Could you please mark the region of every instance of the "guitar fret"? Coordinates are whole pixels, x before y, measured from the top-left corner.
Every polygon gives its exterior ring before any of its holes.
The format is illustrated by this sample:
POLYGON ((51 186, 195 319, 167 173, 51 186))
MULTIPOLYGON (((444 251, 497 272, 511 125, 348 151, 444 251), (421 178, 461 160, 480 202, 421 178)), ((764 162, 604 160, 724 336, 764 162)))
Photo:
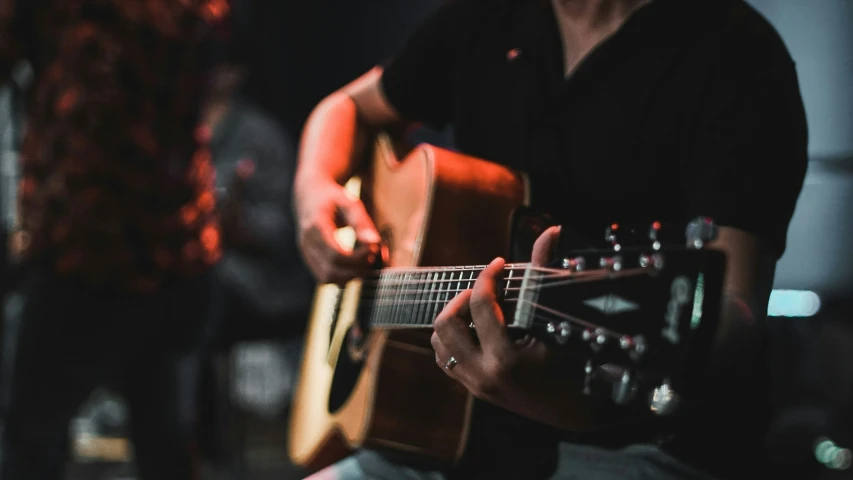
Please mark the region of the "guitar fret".
POLYGON ((452 269, 448 271, 446 285, 446 287, 444 295, 440 304, 438 314, 440 314, 444 309, 449 302, 449 299, 455 296, 453 292, 453 278, 455 273, 452 269))
POLYGON ((390 314, 392 305, 389 301, 389 296, 388 279, 390 274, 386 273, 382 273, 380 277, 380 283, 379 295, 376 300, 381 307, 381 321, 386 324, 390 322, 391 320, 390 314))
POLYGON ((400 302, 401 290, 400 286, 401 280, 399 273, 395 273, 392 277, 392 286, 394 294, 393 308, 392 313, 392 324, 399 324, 401 303, 400 302))
POLYGON ((424 317, 425 321, 431 321, 431 312, 433 311, 436 285, 435 281, 438 277, 438 272, 429 272, 428 275, 429 288, 429 292, 427 296, 427 301, 425 311, 424 310, 425 315, 424 317))
POLYGON ((419 325, 431 325, 431 314, 434 303, 434 293, 436 286, 436 281, 438 277, 438 272, 427 272, 423 290, 424 292, 424 297, 423 301, 424 307, 422 313, 419 317, 419 325))
MULTIPOLYGON (((379 326, 398 327, 408 327, 431 326, 436 318, 452 299, 463 291, 472 289, 481 266, 454 266, 433 269, 392 271, 380 272, 378 284, 375 291, 374 306, 370 316, 372 324, 379 326)), ((503 289, 505 297, 515 297, 514 291, 511 293, 512 282, 520 280, 510 267, 503 289)))
POLYGON ((455 275, 457 276, 456 281, 455 287, 453 289, 453 293, 449 300, 451 300, 462 292, 461 284, 461 280, 464 273, 464 267, 456 267, 455 270, 456 270, 455 275))
POLYGON ((404 325, 409 323, 411 316, 410 310, 412 306, 409 299, 410 291, 410 279, 411 275, 408 271, 402 274, 400 289, 400 299, 399 301, 400 305, 398 323, 400 325, 404 325))
POLYGON ((399 304, 398 313, 397 324, 400 325, 407 323, 408 316, 407 315, 409 307, 408 295, 409 289, 409 279, 410 275, 407 271, 400 275, 398 289, 400 293, 398 303, 399 304))
POLYGON ((437 289, 437 293, 436 300, 433 306, 433 310, 431 316, 431 322, 437 317, 441 310, 440 304, 443 298, 444 293, 443 290, 445 286, 445 282, 447 271, 442 271, 438 288, 437 289))
POLYGON ((422 272, 418 272, 412 275, 414 284, 413 287, 413 292, 411 297, 411 301, 413 305, 411 317, 410 317, 409 321, 414 324, 419 324, 420 320, 422 307, 421 298, 423 294, 422 272))

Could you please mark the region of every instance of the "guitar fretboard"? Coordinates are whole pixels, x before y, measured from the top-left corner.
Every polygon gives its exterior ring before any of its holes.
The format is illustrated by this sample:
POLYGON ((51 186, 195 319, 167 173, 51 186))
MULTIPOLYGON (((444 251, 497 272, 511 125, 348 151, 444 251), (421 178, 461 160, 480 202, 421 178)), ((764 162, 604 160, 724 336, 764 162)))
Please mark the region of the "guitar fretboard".
MULTIPOLYGON (((362 302, 368 304, 371 326, 381 328, 406 328, 431 327, 435 319, 451 300, 464 291, 472 288, 477 276, 485 268, 482 266, 462 266, 456 267, 406 269, 386 269, 381 272, 378 281, 373 288, 363 288, 362 302)), ((501 287, 504 301, 517 299, 519 290, 525 269, 525 265, 507 265, 501 287)))

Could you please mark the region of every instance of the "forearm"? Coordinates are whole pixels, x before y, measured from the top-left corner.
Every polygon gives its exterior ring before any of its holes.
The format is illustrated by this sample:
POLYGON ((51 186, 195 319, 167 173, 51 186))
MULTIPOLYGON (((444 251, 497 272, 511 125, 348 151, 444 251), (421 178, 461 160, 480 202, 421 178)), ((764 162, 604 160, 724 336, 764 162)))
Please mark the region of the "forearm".
POLYGON ((364 122, 360 121, 357 107, 352 98, 342 92, 337 92, 324 99, 313 111, 305 125, 300 146, 295 181, 296 195, 303 188, 308 188, 315 178, 331 179, 342 184, 349 178, 357 167, 367 142, 368 130, 364 122))
POLYGON ((766 309, 766 300, 757 297, 749 299, 735 293, 727 292, 722 297, 718 331, 712 348, 709 354, 707 376, 724 381, 733 377, 747 377, 753 374, 760 360, 761 345, 765 329, 766 309))

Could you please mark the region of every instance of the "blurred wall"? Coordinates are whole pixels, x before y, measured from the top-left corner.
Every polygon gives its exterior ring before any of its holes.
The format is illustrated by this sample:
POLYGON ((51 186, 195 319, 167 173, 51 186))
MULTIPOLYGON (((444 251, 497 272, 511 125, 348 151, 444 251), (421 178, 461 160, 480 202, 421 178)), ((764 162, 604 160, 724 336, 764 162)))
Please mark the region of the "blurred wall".
POLYGON ((853 0, 747 0, 776 27, 789 49, 797 65, 810 129, 810 151, 815 160, 846 158, 853 161, 853 100, 853 24, 853 0))
POLYGON ((240 33, 246 39, 242 49, 251 72, 247 93, 270 111, 294 134, 298 134, 311 109, 324 97, 391 55, 401 46, 412 29, 444 0, 325 0, 295 1, 238 0, 238 13, 247 19, 240 33))
POLYGON ((827 298, 853 295, 853 254, 849 246, 853 237, 853 0, 747 0, 777 28, 796 62, 809 125, 811 163, 804 188, 789 233, 789 247, 777 270, 777 288, 811 289, 827 298))

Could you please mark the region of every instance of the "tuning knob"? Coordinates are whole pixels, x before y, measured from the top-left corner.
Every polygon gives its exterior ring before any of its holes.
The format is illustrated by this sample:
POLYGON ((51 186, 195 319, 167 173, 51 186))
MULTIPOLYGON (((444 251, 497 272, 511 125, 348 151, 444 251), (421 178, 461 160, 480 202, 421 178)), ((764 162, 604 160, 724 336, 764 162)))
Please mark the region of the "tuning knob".
POLYGON ((641 360, 647 349, 647 346, 644 337, 640 335, 634 337, 626 335, 619 338, 619 346, 622 350, 627 351, 632 360, 637 361, 641 360))
POLYGON ((620 228, 619 224, 614 223, 607 228, 605 232, 605 241, 609 243, 613 246, 614 251, 621 251, 621 245, 618 234, 620 228))
POLYGON ((658 241, 660 233, 662 226, 661 222, 655 220, 650 226, 648 238, 653 241, 658 241))
POLYGON ((574 271, 578 272, 584 270, 585 266, 585 259, 582 257, 577 257, 575 258, 564 258, 562 262, 562 267, 565 269, 574 271))
POLYGON ((659 386, 654 389, 650 394, 649 405, 652 412, 660 416, 664 416, 672 414, 677 409, 680 402, 680 396, 672 388, 668 379, 659 386))
POLYGON ((618 238, 617 233, 619 229, 619 225, 615 223, 608 227, 605 231, 605 241, 612 244, 618 244, 618 238))
POLYGON ((549 334, 551 334, 555 341, 560 345, 566 344, 571 334, 571 325, 565 321, 558 324, 554 322, 549 323, 547 326, 547 330, 549 334))
POLYGON ((583 332, 587 335, 585 339, 590 342, 590 348, 595 352, 599 352, 608 342, 608 336, 605 331, 597 328, 594 332, 587 331, 583 332))
POLYGON ((716 239, 718 232, 718 228, 712 219, 708 217, 699 217, 688 223, 685 233, 688 245, 696 249, 702 249, 706 243, 716 239))
POLYGON ((602 257, 599 262, 599 266, 604 269, 608 269, 614 272, 618 272, 622 270, 623 261, 621 256, 615 256, 613 257, 602 257))
POLYGON ((639 258, 639 264, 641 268, 653 268, 657 270, 661 270, 664 266, 664 262, 663 255, 658 253, 653 255, 641 254, 639 258))

